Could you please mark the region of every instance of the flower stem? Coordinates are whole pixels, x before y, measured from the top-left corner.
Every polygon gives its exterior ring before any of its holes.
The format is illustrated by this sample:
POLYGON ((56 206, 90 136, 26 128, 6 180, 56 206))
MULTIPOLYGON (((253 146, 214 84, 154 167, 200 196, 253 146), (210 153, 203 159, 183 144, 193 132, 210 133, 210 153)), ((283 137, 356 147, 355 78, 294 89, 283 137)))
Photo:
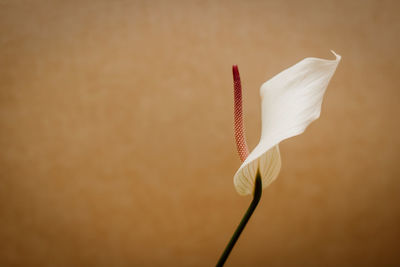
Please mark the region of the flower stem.
POLYGON ((237 241, 239 237, 246 225, 253 213, 258 204, 262 194, 262 183, 260 174, 258 169, 255 181, 254 191, 253 195, 253 199, 250 205, 245 214, 227 245, 216 266, 219 267, 223 266, 228 257, 230 253, 237 241))

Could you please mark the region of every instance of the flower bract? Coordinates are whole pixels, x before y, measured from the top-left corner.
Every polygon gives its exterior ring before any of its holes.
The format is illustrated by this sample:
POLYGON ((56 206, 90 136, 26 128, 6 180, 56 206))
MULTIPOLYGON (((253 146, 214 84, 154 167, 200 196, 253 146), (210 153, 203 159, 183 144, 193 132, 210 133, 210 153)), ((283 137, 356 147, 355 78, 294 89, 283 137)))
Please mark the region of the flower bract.
POLYGON ((260 89, 262 128, 260 140, 258 144, 248 155, 234 176, 234 184, 237 191, 240 195, 252 194, 254 189, 254 182, 258 168, 260 171, 263 188, 267 187, 278 176, 281 166, 281 159, 279 149, 279 143, 286 139, 303 133, 309 124, 320 116, 322 100, 328 84, 334 73, 339 63, 341 56, 332 51, 336 58, 333 60, 329 60, 317 58, 306 58, 294 65, 278 74, 263 84, 260 89))

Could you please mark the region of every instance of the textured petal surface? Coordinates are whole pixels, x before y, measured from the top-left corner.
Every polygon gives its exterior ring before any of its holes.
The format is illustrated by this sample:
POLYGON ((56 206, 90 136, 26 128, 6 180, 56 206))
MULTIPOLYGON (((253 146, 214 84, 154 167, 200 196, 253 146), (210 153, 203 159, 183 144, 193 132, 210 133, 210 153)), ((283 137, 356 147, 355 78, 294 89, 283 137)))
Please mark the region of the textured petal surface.
POLYGON ((263 188, 269 185, 278 175, 280 170, 281 164, 280 154, 278 144, 283 140, 301 134, 311 122, 317 119, 320 115, 322 100, 328 84, 336 69, 341 57, 332 51, 336 57, 335 61, 316 58, 306 58, 293 66, 283 71, 266 82, 261 87, 260 92, 262 103, 262 131, 260 141, 241 166, 234 176, 234 182, 237 192, 241 195, 251 194, 253 191, 255 175, 258 167, 262 176, 263 188))

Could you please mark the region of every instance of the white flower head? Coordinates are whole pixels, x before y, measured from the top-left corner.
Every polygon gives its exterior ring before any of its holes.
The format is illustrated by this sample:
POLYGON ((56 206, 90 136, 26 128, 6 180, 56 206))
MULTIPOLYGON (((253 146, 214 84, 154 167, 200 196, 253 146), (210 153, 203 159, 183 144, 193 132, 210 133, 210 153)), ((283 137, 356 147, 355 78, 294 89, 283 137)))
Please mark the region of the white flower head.
POLYGON ((333 60, 328 60, 316 58, 306 58, 289 68, 281 72, 263 84, 260 89, 262 112, 262 128, 260 140, 258 144, 249 155, 245 140, 242 121, 241 94, 241 90, 239 74, 237 66, 233 66, 233 70, 235 85, 235 135, 239 153, 241 157, 244 161, 234 176, 234 184, 237 191, 240 195, 253 194, 255 177, 258 169, 261 175, 263 188, 267 187, 271 182, 275 180, 279 173, 281 165, 281 159, 279 149, 279 143, 286 139, 303 133, 309 124, 320 116, 321 106, 324 94, 329 82, 335 71, 339 63, 341 56, 332 51, 336 58, 333 60))

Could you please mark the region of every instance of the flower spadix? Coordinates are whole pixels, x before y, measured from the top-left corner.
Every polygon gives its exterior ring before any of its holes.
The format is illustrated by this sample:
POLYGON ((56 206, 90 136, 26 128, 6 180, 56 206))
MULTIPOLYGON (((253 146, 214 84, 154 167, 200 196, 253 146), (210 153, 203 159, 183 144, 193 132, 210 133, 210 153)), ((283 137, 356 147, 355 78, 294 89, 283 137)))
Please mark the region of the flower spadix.
POLYGON ((260 89, 262 128, 260 141, 249 155, 244 135, 242 113, 241 87, 239 74, 237 66, 233 66, 233 70, 235 94, 235 136, 239 154, 243 162, 234 176, 234 184, 237 191, 240 195, 252 194, 254 189, 254 182, 258 169, 261 175, 263 189, 278 177, 281 165, 281 159, 279 149, 279 143, 286 139, 303 133, 309 124, 320 116, 322 100, 328 84, 338 65, 341 57, 332 51, 336 58, 332 60, 328 60, 316 58, 306 58, 275 76, 263 84, 260 89))

